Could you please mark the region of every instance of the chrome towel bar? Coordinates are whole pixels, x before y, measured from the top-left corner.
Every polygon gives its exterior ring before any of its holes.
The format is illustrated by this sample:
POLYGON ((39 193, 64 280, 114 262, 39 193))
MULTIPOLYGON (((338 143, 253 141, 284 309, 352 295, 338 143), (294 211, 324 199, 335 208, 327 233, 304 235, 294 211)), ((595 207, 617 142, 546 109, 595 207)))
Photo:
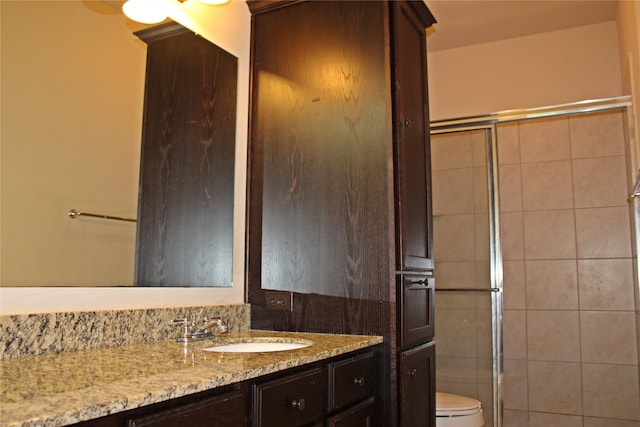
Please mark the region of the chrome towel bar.
POLYGON ((475 292, 479 293, 488 292, 486 293, 495 292, 499 292, 502 290, 499 288, 437 288, 436 286, 435 291, 444 292, 475 292))
POLYGON ((129 218, 114 216, 84 212, 79 211, 72 209, 68 211, 68 215, 71 219, 75 219, 81 216, 84 216, 97 218, 111 220, 130 222, 137 222, 137 220, 129 218))

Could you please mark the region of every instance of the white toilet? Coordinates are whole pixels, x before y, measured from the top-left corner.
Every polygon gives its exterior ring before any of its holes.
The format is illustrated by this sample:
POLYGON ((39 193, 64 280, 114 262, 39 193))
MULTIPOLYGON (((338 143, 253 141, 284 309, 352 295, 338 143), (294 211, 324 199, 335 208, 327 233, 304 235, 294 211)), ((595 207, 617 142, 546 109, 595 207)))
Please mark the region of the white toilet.
POLYGON ((484 420, 483 413, 480 402, 472 398, 453 394, 436 392, 436 427, 480 427, 484 426, 484 420))

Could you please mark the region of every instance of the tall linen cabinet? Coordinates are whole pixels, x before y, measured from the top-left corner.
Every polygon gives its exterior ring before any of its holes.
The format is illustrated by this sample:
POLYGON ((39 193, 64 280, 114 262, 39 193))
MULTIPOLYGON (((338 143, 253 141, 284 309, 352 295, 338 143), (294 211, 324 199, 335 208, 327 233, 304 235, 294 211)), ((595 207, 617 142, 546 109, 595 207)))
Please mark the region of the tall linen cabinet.
POLYGON ((252 306, 252 328, 261 329, 381 335, 386 339, 377 356, 379 381, 378 410, 370 425, 435 426, 435 345, 433 341, 433 270, 426 48, 426 29, 436 21, 422 1, 393 1, 247 1, 252 14, 250 127, 249 134, 247 242, 247 300, 252 306))

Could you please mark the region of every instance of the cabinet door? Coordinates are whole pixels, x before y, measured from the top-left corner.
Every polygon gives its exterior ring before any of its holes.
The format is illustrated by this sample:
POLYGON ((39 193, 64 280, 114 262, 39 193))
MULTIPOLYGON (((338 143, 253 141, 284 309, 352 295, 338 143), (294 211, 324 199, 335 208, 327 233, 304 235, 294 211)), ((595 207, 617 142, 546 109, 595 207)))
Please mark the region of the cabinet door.
POLYGON ((237 427, 246 426, 248 409, 246 394, 239 391, 211 398, 148 415, 129 419, 127 425, 131 427, 181 427, 185 426, 200 427, 237 427))
POLYGON ((401 349, 407 349, 431 340, 434 335, 434 278, 430 276, 420 275, 399 275, 397 280, 401 281, 401 323, 400 327, 401 335, 401 349))
POLYGON ((402 352, 400 356, 400 398, 401 402, 400 425, 404 427, 412 427, 416 426, 435 427, 435 343, 431 342, 407 351, 402 352))
POLYGON ((433 268, 432 244, 431 184, 429 123, 427 79, 426 36, 425 28, 432 23, 423 21, 427 18, 421 16, 409 1, 392 2, 393 19, 394 103, 395 144, 396 214, 397 220, 396 224, 397 270, 421 270, 433 268))
MULTIPOLYGON (((392 131, 389 125, 390 105, 384 28, 385 6, 384 2, 343 1, 297 2, 252 17, 252 106, 251 110, 248 238, 249 252, 249 299, 252 304, 263 305, 265 300, 252 289, 274 289, 303 293, 377 300, 388 288, 381 290, 377 285, 381 272, 387 270, 390 257, 389 236, 391 201, 389 197, 391 183, 387 174, 392 131)), ((315 323, 327 319, 311 319, 315 323)))

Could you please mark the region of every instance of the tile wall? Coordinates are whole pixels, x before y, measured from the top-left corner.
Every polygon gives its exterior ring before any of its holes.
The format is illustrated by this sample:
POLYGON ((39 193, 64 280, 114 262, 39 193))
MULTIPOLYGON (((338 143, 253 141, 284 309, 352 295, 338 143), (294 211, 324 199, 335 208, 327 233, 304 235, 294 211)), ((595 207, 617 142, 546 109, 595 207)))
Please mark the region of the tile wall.
POLYGON ((498 128, 501 222, 504 265, 504 317, 505 427, 555 427, 640 427, 640 399, 638 381, 638 348, 635 317, 631 230, 629 214, 624 134, 624 116, 620 110, 501 124, 498 128))

